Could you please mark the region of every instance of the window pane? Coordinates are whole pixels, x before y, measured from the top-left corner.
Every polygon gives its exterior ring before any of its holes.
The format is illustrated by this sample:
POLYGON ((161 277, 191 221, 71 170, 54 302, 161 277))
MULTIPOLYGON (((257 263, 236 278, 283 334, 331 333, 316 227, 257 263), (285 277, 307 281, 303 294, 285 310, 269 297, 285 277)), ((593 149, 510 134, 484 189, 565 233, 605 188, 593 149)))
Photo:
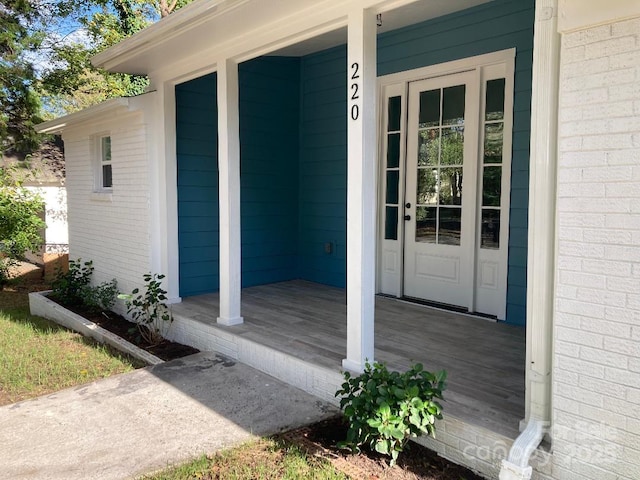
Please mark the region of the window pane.
POLYGON ((389 98, 388 102, 388 131, 400 131, 401 107, 401 97, 399 96, 389 98))
POLYGON ((425 91, 420 93, 419 128, 438 126, 440 123, 440 90, 435 90, 425 91))
POLYGON ((112 166, 110 165, 103 165, 102 168, 102 187, 107 188, 113 187, 112 186, 112 166))
POLYGON ((387 171, 386 180, 386 204, 398 204, 398 193, 399 175, 399 171, 395 170, 390 170, 392 171, 387 171))
POLYGON ((385 239, 390 240, 397 240, 398 209, 398 207, 391 207, 387 206, 385 209, 385 239))
POLYGON ((500 206, 501 188, 501 178, 502 168, 499 166, 485 166, 483 170, 483 184, 482 188, 483 198, 483 206, 500 206))
POLYGON ((495 79, 487 82, 486 87, 486 107, 485 120, 499 120, 504 118, 504 101, 505 79, 495 79))
POLYGON ((440 176, 439 201, 440 205, 461 205, 462 197, 462 174, 463 170, 460 166, 453 168, 442 168, 440 171, 440 176))
POLYGON ((425 204, 436 205, 437 191, 436 185, 437 177, 436 178, 437 170, 429 168, 425 169, 418 169, 417 195, 416 204, 425 204))
POLYGON ((500 209, 483 209, 482 212, 481 241, 481 248, 499 249, 500 223, 500 209))
POLYGON ((441 149, 441 158, 440 165, 463 165, 464 127, 455 127, 453 128, 442 128, 441 149))
POLYGON ((400 150, 400 133, 395 133, 393 134, 388 134, 387 157, 387 168, 396 168, 399 166, 400 150))
POLYGON ((417 207, 416 212, 416 242, 436 243, 436 223, 437 207, 417 207))
POLYGON ((457 85, 459 86, 448 87, 443 90, 443 106, 442 125, 459 125, 464 123, 465 97, 465 85, 457 85))
POLYGON ((102 161, 105 162, 110 162, 111 160, 111 139, 108 135, 107 137, 102 137, 101 142, 101 149, 102 161))
POLYGON ((500 123, 486 124, 485 127, 484 156, 484 163, 502 163, 503 145, 503 127, 504 125, 501 121, 500 123))
POLYGON ((454 245, 460 245, 461 221, 461 208, 439 208, 439 224, 437 244, 454 245))
POLYGON ((431 129, 419 131, 418 142, 419 142, 418 149, 418 166, 431 165, 438 165, 439 145, 440 128, 435 129, 431 129))

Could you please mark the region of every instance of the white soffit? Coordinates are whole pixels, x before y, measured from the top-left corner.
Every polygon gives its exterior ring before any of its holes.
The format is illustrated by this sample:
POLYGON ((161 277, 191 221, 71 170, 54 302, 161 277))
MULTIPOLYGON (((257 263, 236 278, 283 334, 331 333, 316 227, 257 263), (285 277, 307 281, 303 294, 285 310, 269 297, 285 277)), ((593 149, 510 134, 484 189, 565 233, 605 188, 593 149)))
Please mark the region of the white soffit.
MULTIPOLYGON (((263 48, 264 44, 251 45, 252 32, 260 31, 263 43, 265 27, 272 26, 273 35, 268 42, 278 46, 264 55, 301 56, 346 43, 346 27, 336 28, 303 41, 282 47, 282 40, 295 36, 288 26, 305 18, 307 25, 310 16, 317 12, 317 28, 326 25, 331 16, 336 20, 346 16, 351 3, 358 4, 362 2, 339 0, 283 0, 277 1, 255 0, 198 0, 139 33, 92 58, 92 64, 112 71, 141 74, 147 74, 184 60, 201 51, 215 49, 219 45, 221 50, 228 49, 230 44, 236 43, 246 45, 247 51, 263 48)), ((362 3, 377 4, 376 9, 382 13, 382 25, 378 31, 382 33, 485 3, 492 0, 383 0, 379 2, 370 0, 362 3)))

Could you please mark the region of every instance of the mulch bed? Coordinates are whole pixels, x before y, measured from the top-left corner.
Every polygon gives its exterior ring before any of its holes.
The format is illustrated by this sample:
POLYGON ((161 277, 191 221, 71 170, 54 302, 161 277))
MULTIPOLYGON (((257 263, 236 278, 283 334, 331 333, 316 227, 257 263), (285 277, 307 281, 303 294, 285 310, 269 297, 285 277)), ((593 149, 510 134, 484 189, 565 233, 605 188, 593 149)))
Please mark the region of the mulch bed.
MULTIPOLYGON (((146 351, 166 361, 172 360, 193 354, 198 353, 199 350, 189 346, 167 340, 164 340, 160 343, 156 345, 151 345, 142 338, 138 331, 136 324, 130 322, 120 315, 112 311, 102 312, 98 312, 81 307, 62 305, 66 308, 97 324, 101 327, 113 333, 146 351)), ((55 302, 57 299, 49 297, 55 302)))
POLYGON ((335 417, 304 427, 281 434, 277 437, 287 443, 295 444, 305 450, 308 454, 323 457, 332 464, 338 470, 353 479, 380 480, 484 480, 466 468, 451 462, 439 456, 434 452, 414 442, 410 442, 398 458, 397 466, 389 467, 390 458, 371 451, 364 451, 359 456, 337 448, 337 443, 346 438, 347 425, 342 417, 335 417))

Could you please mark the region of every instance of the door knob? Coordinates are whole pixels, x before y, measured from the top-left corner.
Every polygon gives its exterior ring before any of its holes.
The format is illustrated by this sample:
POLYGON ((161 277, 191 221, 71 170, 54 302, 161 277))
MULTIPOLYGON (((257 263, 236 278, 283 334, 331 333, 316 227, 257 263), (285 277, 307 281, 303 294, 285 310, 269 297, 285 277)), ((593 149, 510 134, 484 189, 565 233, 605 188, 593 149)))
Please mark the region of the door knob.
POLYGON ((411 216, 409 215, 405 215, 404 218, 405 221, 411 220, 411 216))
POLYGON ((411 203, 407 202, 405 205, 405 208, 411 208, 411 203))

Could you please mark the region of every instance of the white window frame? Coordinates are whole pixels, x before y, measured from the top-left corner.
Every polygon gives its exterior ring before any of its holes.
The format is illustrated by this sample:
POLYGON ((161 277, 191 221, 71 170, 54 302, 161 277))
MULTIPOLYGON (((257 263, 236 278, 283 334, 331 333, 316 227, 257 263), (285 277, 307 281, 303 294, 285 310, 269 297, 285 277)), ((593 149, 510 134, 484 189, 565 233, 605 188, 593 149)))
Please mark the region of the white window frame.
POLYGON ((94 192, 102 192, 111 193, 113 190, 113 140, 110 132, 105 132, 95 135, 93 143, 94 147, 94 192), (104 186, 103 167, 105 166, 110 166, 112 175, 111 178, 111 186, 104 186), (105 161, 104 140, 108 138, 109 140, 109 150, 110 158, 105 161))

